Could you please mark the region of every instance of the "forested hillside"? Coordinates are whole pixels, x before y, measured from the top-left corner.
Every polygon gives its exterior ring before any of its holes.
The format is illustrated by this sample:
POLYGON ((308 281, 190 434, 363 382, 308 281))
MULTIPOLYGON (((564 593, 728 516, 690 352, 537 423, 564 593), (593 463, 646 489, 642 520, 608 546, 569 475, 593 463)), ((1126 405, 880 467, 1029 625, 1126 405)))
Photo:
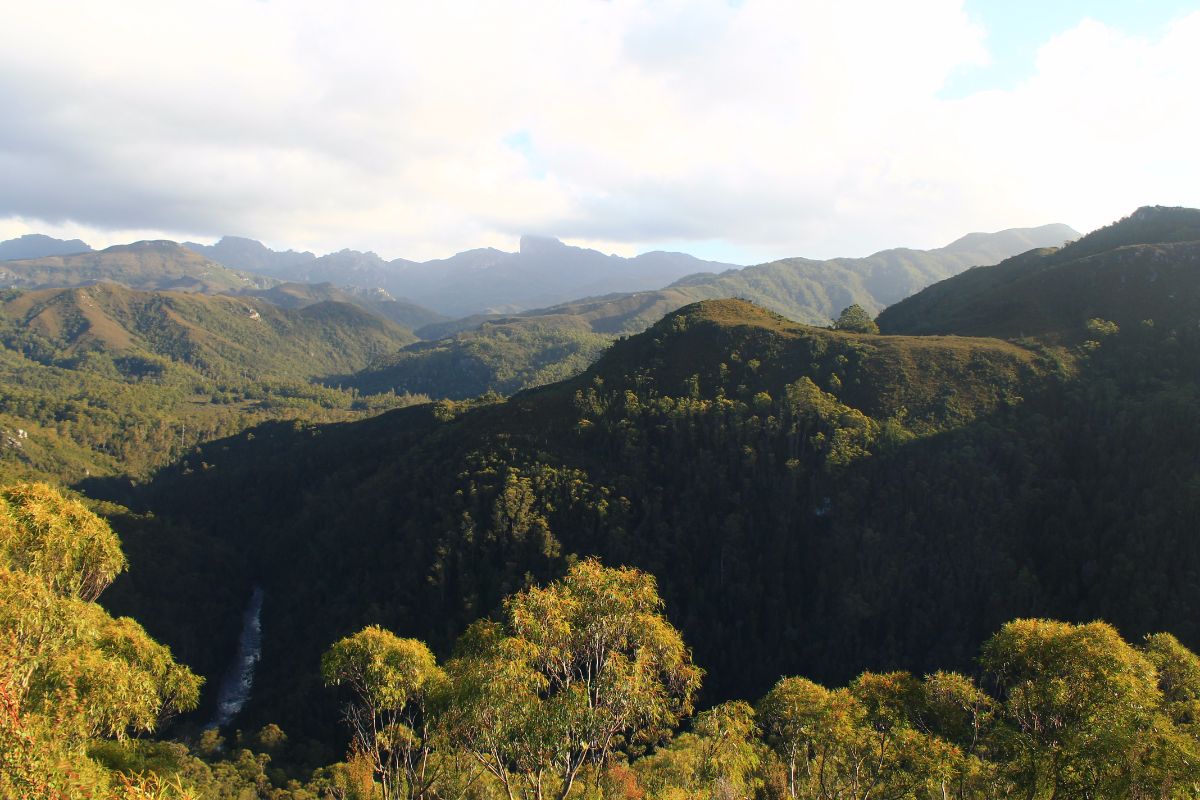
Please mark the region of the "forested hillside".
POLYGON ((441 322, 446 319, 443 315, 418 305, 393 298, 382 288, 367 290, 351 287, 339 288, 330 283, 290 283, 277 284, 269 289, 243 291, 242 295, 259 297, 283 308, 302 308, 322 302, 333 301, 359 306, 395 323, 413 330, 441 322))
POLYGON ((1124 219, 1096 231, 1062 249, 1033 251, 991 267, 973 269, 936 285, 887 309, 878 319, 884 332, 915 334, 941 333, 1079 341, 1089 319, 1108 320, 1124 327, 1144 323, 1180 325, 1200 317, 1200 291, 1196 277, 1200 256, 1200 213, 1195 209, 1147 207, 1124 219))
MULTIPOLYGON (((800 673, 835 683, 866 669, 968 667, 977 644, 1009 618, 1025 615, 1110 620, 1129 636, 1166 628, 1191 643, 1200 635, 1188 610, 1199 602, 1192 577, 1200 567, 1189 526, 1197 511, 1197 320, 1174 317, 1128 326, 1087 318, 1063 322, 1079 334, 1047 341, 867 335, 805 327, 741 301, 712 301, 681 309, 642 334, 617 343, 584 375, 503 401, 434 404, 348 425, 305 427, 273 425, 207 446, 136 495, 98 485, 88 488, 239 546, 245 597, 253 580, 265 587, 263 683, 247 714, 298 730, 325 730, 334 708, 313 700, 317 676, 294 665, 311 662, 328 641, 368 622, 424 639, 443 654, 470 619, 493 612, 505 594, 562 572, 575 553, 635 565, 656 574, 671 613, 708 673, 704 701, 760 695, 779 674, 800 673)), ((146 622, 167 641, 215 622, 163 616, 146 622)), ((172 539, 162 536, 144 556, 133 550, 170 572, 172 539)), ((141 610, 154 601, 117 586, 113 600, 141 610)))
MULTIPOLYGON (((812 667, 826 678, 860 666, 866 651, 878 654, 878 639, 849 629, 850 643, 835 649, 827 638, 846 621, 837 607, 814 617, 826 548, 840 549, 843 534, 830 528, 855 513, 870 494, 859 486, 893 473, 875 464, 913 447, 911 440, 1009 411, 1037 378, 1054 368, 1026 350, 996 341, 876 338, 806 328, 736 300, 699 304, 671 315, 648 332, 620 343, 579 379, 476 408, 446 403, 389 414, 357 425, 309 428, 271 426, 205 447, 185 464, 160 476, 145 496, 118 498, 240 544, 246 571, 266 587, 264 653, 313 654, 346 626, 370 620, 424 639, 443 652, 467 621, 488 612, 527 579, 556 575, 571 553, 588 553, 658 571, 666 597, 709 674, 710 698, 757 691, 786 668, 812 667), (215 494, 227 499, 218 510, 200 499, 215 494), (213 469, 194 470, 199 459, 213 469)), ((328 724, 332 710, 309 706, 315 675, 264 654, 256 711, 291 728, 328 724)), ((159 620, 147 608, 147 624, 163 634, 214 621, 159 620)), ((158 539, 153 559, 170 574, 169 540, 158 539)), ((853 581, 853 560, 836 568, 853 581)))
POLYGON ((612 341, 611 337, 593 332, 583 320, 571 317, 500 318, 441 339, 409 345, 392 354, 375 360, 369 367, 352 374, 332 377, 329 382, 368 394, 391 392, 423 394, 433 397, 462 400, 490 393, 508 394, 572 377, 585 370, 612 341))
POLYGON ((203 682, 131 618, 110 616, 94 602, 128 565, 113 531, 81 503, 39 483, 0 487, 0 780, 0 795, 19 800, 384 800, 593 798, 615 800, 721 797, 827 800, 849 797, 931 798, 1190 797, 1200 785, 1200 739, 1195 732, 1194 705, 1200 690, 1200 658, 1168 633, 1155 633, 1132 645, 1104 622, 1075 625, 1032 619, 1010 621, 980 648, 979 676, 940 670, 920 677, 904 671, 864 672, 844 686, 830 689, 803 676, 783 676, 754 704, 737 699, 696 712, 696 695, 706 675, 667 616, 654 575, 589 559, 571 562, 561 578, 510 594, 494 619, 477 619, 458 640, 450 658, 439 658, 422 642, 371 624, 330 643, 320 656, 320 676, 342 698, 348 738, 343 761, 271 724, 227 739, 217 727, 170 729, 181 740, 161 738, 176 715, 194 708, 203 682))
POLYGON ((672 286, 688 293, 693 300, 732 297, 747 299, 800 322, 823 325, 843 308, 857 303, 873 314, 931 284, 952 276, 969 267, 996 263, 1008 257, 1040 247, 1058 247, 1078 237, 1078 233, 1066 225, 1055 224, 1028 229, 1016 229, 985 234, 970 234, 942 248, 925 251, 902 248, 887 250, 862 258, 841 258, 819 261, 801 258, 790 258, 716 276, 701 275, 681 280, 672 286))
POLYGON ((225 435, 271 418, 340 419, 409 402, 392 396, 369 399, 315 383, 313 379, 362 367, 375 358, 415 339, 409 331, 350 305, 328 302, 289 312, 264 301, 186 293, 140 292, 110 283, 77 288, 5 292, 0 299, 0 418, 5 440, 0 445, 0 472, 7 476, 48 477, 72 482, 90 474, 139 476, 180 456, 197 442, 225 435))

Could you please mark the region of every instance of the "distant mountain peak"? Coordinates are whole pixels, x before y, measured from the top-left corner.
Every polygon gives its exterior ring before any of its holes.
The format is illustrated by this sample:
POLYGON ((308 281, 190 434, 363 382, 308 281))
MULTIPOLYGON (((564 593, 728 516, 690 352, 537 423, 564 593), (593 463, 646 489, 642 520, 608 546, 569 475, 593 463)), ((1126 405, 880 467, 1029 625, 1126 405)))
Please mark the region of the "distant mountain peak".
POLYGON ((568 246, 556 238, 547 236, 533 235, 525 234, 520 239, 520 253, 523 255, 529 255, 554 251, 563 249, 568 246))
POLYGON ((168 240, 144 240, 126 244, 120 244, 111 246, 101 251, 106 253, 115 252, 177 251, 187 249, 178 243, 168 240))
POLYGON ((1060 223, 1053 223, 1032 228, 1020 228, 1008 229, 996 232, 975 232, 966 234, 945 246, 944 250, 957 252, 976 249, 994 242, 1005 240, 1013 242, 1023 240, 1029 243, 1029 249, 1048 246, 1058 246, 1068 241, 1073 241, 1082 235, 1070 226, 1060 223))
POLYGON ((62 240, 42 234, 30 233, 11 240, 0 242, 0 261, 30 259, 51 256, 68 255, 93 251, 91 247, 80 239, 62 240))

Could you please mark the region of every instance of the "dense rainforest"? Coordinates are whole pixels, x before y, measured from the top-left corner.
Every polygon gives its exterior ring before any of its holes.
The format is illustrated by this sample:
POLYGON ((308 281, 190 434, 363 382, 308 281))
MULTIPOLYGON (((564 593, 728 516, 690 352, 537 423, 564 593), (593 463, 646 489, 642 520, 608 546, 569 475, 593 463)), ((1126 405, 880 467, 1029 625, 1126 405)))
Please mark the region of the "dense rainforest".
MULTIPOLYGON (((273 424, 210 444, 139 489, 95 480, 85 490, 133 508, 127 523, 132 559, 152 565, 111 593, 116 607, 134 612, 198 666, 215 630, 239 613, 232 604, 208 620, 180 601, 167 577, 181 570, 177 547, 198 582, 241 583, 230 597, 264 587, 262 686, 246 711, 248 720, 277 722, 296 733, 330 730, 337 708, 319 697, 315 660, 327 642, 368 621, 424 640, 444 655, 470 620, 495 612, 504 595, 560 574, 574 553, 636 566, 656 575, 673 617, 707 671, 704 702, 760 695, 779 674, 800 673, 833 683, 865 669, 965 667, 984 638, 1012 617, 1034 615, 1081 621, 1104 617, 1131 636, 1165 628, 1194 643, 1197 555, 1190 525, 1196 514, 1197 283, 1183 243, 1172 272, 1148 285, 1169 287, 1156 304, 1132 304, 1152 274, 1167 274, 1158 244, 1138 244, 1132 228, 1126 245, 1085 255, 1124 271, 1128 295, 1112 290, 1104 304, 1063 286, 1058 337, 877 336, 801 326, 741 301, 708 301, 671 314, 649 331, 617 343, 591 369, 575 379, 512 397, 414 407, 349 425, 273 424)), ((1000 275, 1038 257, 1077 270, 1078 260, 1037 253, 990 268, 1000 275)))
POLYGON ((110 614, 132 616, 209 686, 171 732, 181 742, 79 742, 123 775, 159 767, 208 797, 235 796, 236 772, 256 796, 558 797, 1195 797, 1195 721, 1200 553, 1194 534, 1200 502, 1200 211, 1146 209, 1065 247, 1035 250, 932 286, 872 319, 862 307, 849 307, 829 329, 800 324, 744 300, 708 300, 675 310, 644 332, 619 339, 579 376, 512 395, 418 404, 359 420, 274 420, 195 444, 141 482, 102 471, 74 483, 118 533, 130 566, 99 599, 110 614), (260 595, 262 646, 251 695, 231 730, 200 732, 236 646, 243 607, 260 595), (585 663, 601 664, 584 683, 649 691, 648 717, 621 704, 627 726, 588 740, 611 707, 573 682, 585 663), (572 660, 595 619, 639 596, 641 617, 593 662, 572 660), (674 667, 636 665, 670 650, 674 667), (629 637, 659 630, 653 647, 629 637))
POLYGON ((127 564, 112 529, 78 502, 41 483, 0 488, 0 793, 7 798, 354 800, 542 800, 546 798, 814 798, 1194 797, 1200 789, 1200 735, 1194 726, 1200 689, 1200 659, 1170 634, 1154 634, 1132 647, 1108 624, 1021 620, 1007 624, 981 647, 981 679, 941 670, 919 678, 907 672, 863 673, 843 688, 829 689, 803 677, 783 677, 757 702, 724 702, 691 716, 704 672, 667 616, 653 576, 632 568, 607 568, 593 558, 573 562, 560 579, 509 595, 496 619, 476 621, 441 663, 424 643, 371 624, 331 644, 320 657, 323 682, 341 688, 350 743, 345 760, 305 771, 286 733, 272 723, 230 745, 213 726, 183 742, 142 738, 196 704, 202 681, 129 617, 113 618, 94 602, 127 564))

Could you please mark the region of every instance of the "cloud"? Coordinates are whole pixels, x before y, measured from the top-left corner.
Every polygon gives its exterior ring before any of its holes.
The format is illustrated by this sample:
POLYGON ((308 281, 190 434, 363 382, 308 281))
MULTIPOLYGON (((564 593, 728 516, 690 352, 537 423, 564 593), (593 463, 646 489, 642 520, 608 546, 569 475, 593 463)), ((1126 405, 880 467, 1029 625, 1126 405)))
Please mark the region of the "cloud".
POLYGON ((1200 13, 1178 20, 1158 39, 1135 38, 1087 20, 1042 46, 1033 78, 1013 88, 948 100, 937 95, 954 70, 988 60, 984 33, 954 0, 833 2, 633 0, 404 3, 220 0, 203 4, 50 2, 9 8, 0 38, 0 220, 0 230, 91 231, 90 242, 133 229, 209 238, 232 232, 318 252, 348 246, 420 259, 480 245, 512 246, 522 232, 540 232, 628 253, 666 241, 718 240, 754 259, 772 256, 856 254, 895 244, 937 245, 969 230, 1058 221, 1096 226, 1149 202, 1195 204, 1200 168, 1190 154, 1200 130, 1200 112, 1188 101, 1200 79, 1200 13))

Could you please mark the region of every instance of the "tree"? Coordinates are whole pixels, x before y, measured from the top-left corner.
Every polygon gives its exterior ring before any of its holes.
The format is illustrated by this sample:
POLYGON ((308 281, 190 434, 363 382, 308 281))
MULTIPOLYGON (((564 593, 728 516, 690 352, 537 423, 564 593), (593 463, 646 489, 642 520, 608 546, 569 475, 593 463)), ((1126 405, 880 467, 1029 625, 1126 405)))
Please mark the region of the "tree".
MULTIPOLYGON (((1017 782, 1028 789, 1029 797, 1052 796, 1108 797, 1155 796, 1154 787, 1196 779, 1195 738, 1177 735, 1163 709, 1163 697, 1154 661, 1186 663, 1166 640, 1152 641, 1153 658, 1127 644, 1109 624, 1098 622, 1081 625, 1027 618, 1008 623, 983 647, 982 662, 998 686, 1008 724, 1007 742, 1017 782)), ((1186 689, 1178 697, 1186 702, 1186 689)))
POLYGON ((747 798, 755 795, 755 788, 751 775, 761 764, 761 745, 758 741, 758 728, 753 707, 743 701, 730 701, 696 715, 693 728, 701 741, 699 775, 704 784, 713 787, 713 797, 747 798))
POLYGON ((788 791, 792 798, 798 797, 798 782, 809 784, 814 780, 814 761, 817 755, 818 739, 825 723, 830 700, 829 690, 807 679, 799 677, 788 677, 780 680, 758 705, 758 716, 767 742, 783 760, 788 772, 788 791))
POLYGON ((349 685, 355 695, 355 701, 347 706, 345 718, 353 733, 353 749, 369 758, 381 780, 384 800, 400 797, 402 786, 406 786, 410 798, 424 798, 436 778, 436 770, 430 770, 433 747, 433 729, 430 699, 444 687, 445 676, 428 647, 418 640, 401 638, 377 626, 370 626, 337 642, 322 657, 322 673, 328 685, 349 685))
POLYGON ((633 763, 634 773, 650 795, 657 798, 704 797, 713 800, 731 800, 760 796, 757 790, 762 788, 761 769, 766 750, 758 739, 753 709, 744 701, 730 701, 695 716, 691 732, 680 733, 665 746, 633 763))
MULTIPOLYGON (((93 601, 126 565, 119 543, 109 526, 80 503, 43 484, 21 484, 0 489, 0 797, 92 797, 105 793, 112 780, 87 753, 100 737, 124 739, 131 733, 154 732, 170 714, 196 708, 202 680, 174 661, 168 648, 154 641, 136 621, 112 617, 93 601)), ((130 798, 145 792, 127 781, 124 786, 130 798)))
POLYGON ((864 308, 857 304, 852 304, 841 311, 833 326, 834 330, 839 330, 858 333, 879 334, 879 328, 876 322, 864 308))
POLYGON ((0 556, 9 568, 38 577, 58 595, 89 601, 95 600, 127 566, 118 539, 106 523, 87 509, 80 501, 67 498, 44 483, 27 483, 0 488, 0 556))
POLYGON ((461 715, 456 727, 461 741, 501 783, 512 798, 516 790, 537 800, 544 796, 547 776, 557 779, 557 798, 566 798, 586 762, 602 771, 616 748, 650 744, 663 739, 690 709, 703 672, 694 665, 680 635, 662 615, 663 604, 652 576, 631 568, 608 569, 592 558, 573 565, 564 578, 543 588, 530 588, 506 600, 503 624, 484 623, 473 626, 460 644, 460 654, 449 666, 461 715))

